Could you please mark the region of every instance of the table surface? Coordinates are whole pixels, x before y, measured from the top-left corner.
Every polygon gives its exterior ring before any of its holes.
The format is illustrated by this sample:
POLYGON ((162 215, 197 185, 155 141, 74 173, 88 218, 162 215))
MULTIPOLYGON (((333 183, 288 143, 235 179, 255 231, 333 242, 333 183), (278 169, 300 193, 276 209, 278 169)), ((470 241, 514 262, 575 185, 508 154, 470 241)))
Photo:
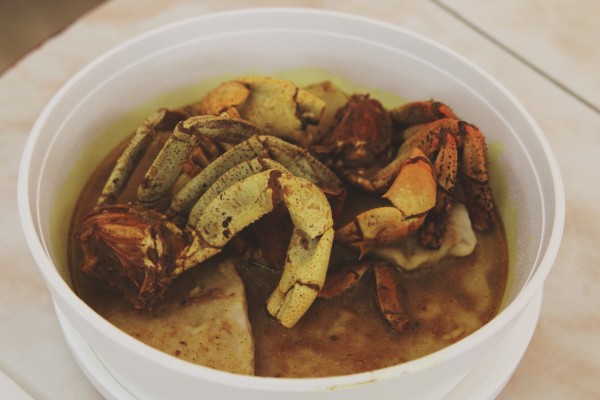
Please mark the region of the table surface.
POLYGON ((497 79, 520 100, 540 125, 556 155, 564 180, 566 195, 566 221, 562 244, 553 269, 545 284, 540 320, 529 347, 511 379, 497 398, 502 399, 600 399, 600 290, 596 287, 600 282, 600 244, 600 225, 593 222, 600 218, 600 191, 591 177, 598 165, 596 150, 600 149, 600 23, 600 2, 593 0, 528 0, 509 0, 482 2, 474 0, 447 0, 414 2, 382 1, 234 1, 187 1, 147 0, 142 7, 137 0, 111 0, 83 16, 65 30, 47 41, 0 76, 0 119, 2 126, 0 153, 0 213, 2 222, 0 256, 0 369, 35 399, 92 399, 101 397, 80 370, 68 349, 58 323, 49 294, 27 247, 18 216, 16 192, 19 158, 31 127, 47 101, 73 74, 96 57, 116 45, 147 30, 191 16, 251 6, 291 6, 320 8, 357 14, 388 22, 434 39, 470 59, 497 79))

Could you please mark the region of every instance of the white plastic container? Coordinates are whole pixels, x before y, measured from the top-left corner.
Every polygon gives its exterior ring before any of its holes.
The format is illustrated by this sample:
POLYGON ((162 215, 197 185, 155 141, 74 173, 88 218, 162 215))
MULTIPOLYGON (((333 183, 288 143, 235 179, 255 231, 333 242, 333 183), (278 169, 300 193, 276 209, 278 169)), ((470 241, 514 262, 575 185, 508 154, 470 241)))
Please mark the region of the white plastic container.
POLYGON ((425 38, 390 25, 355 16, 304 9, 247 9, 189 19, 148 33, 126 43, 100 57, 74 76, 53 98, 35 123, 24 152, 19 177, 19 203, 23 227, 30 247, 49 288, 68 342, 92 382, 108 397, 144 398, 287 399, 442 398, 457 392, 465 381, 474 381, 475 366, 488 365, 491 374, 500 374, 486 395, 492 395, 502 387, 514 369, 531 336, 537 320, 542 287, 558 251, 564 220, 564 193, 557 164, 540 129, 518 101, 489 76, 467 60, 425 38), (107 125, 148 101, 222 75, 269 74, 304 68, 325 70, 368 88, 388 91, 411 100, 434 98, 445 101, 485 133, 491 148, 496 148, 492 164, 493 190, 509 236, 512 276, 503 310, 493 320, 468 337, 434 354, 400 365, 365 373, 320 379, 284 379, 241 376, 192 365, 144 345, 105 321, 76 296, 70 288, 66 262, 68 221, 81 187, 99 160, 124 136, 115 135, 97 139, 107 125), (501 371, 490 366, 499 350, 509 342, 512 350, 501 371), (75 160, 78 170, 72 171, 65 160, 75 160))

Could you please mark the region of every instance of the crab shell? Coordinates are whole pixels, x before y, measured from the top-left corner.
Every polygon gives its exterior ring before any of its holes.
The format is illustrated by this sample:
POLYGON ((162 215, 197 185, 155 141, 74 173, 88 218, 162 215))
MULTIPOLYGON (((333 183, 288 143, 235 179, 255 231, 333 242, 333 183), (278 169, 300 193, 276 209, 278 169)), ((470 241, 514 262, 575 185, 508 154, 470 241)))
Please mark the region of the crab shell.
POLYGON ((200 114, 215 115, 226 113, 233 117, 239 117, 253 122, 267 133, 281 137, 295 143, 306 143, 308 139, 306 126, 317 124, 325 107, 325 102, 309 92, 299 88, 292 82, 285 80, 267 77, 241 77, 221 84, 208 92, 198 104, 197 108, 200 114))
POLYGON ((118 204, 101 206, 90 213, 82 220, 74 236, 80 245, 83 253, 83 262, 80 267, 82 271, 89 274, 122 293, 127 300, 137 309, 150 308, 156 299, 161 297, 174 278, 175 256, 187 245, 182 230, 167 220, 158 212, 139 206, 118 204))

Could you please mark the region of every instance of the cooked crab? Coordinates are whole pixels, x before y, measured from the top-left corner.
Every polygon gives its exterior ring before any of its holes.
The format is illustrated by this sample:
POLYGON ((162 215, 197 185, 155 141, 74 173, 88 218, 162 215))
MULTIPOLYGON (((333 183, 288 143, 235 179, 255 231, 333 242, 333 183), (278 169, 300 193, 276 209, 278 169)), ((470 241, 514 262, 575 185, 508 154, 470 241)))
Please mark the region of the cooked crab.
MULTIPOLYGON (((228 117, 196 116, 179 122, 147 173, 138 190, 139 205, 101 205, 83 220, 75 237, 80 242, 84 255, 83 270, 93 274, 120 290, 138 308, 150 307, 177 276, 219 252, 236 235, 246 227, 281 205, 287 208, 294 226, 281 279, 267 303, 267 311, 284 326, 292 327, 310 306, 323 285, 333 241, 333 220, 330 205, 324 192, 337 193, 342 187, 335 175, 303 149, 271 136, 255 135, 262 132, 251 122, 228 117), (182 228, 171 222, 162 214, 148 207, 167 193, 177 178, 199 135, 204 135, 217 140, 242 141, 214 161, 181 190, 185 207, 172 206, 171 210, 186 215, 191 210, 187 225, 182 228)), ((128 157, 121 157, 112 174, 126 182, 133 168, 122 168, 132 162, 128 157)), ((109 186, 102 192, 105 199, 115 199, 123 186, 109 186)), ((141 135, 135 134, 132 143, 141 135)), ((175 196, 175 205, 180 197, 175 196)))
POLYGON ((399 241, 418 228, 421 243, 432 250, 440 247, 446 227, 447 215, 453 204, 456 181, 460 180, 466 203, 476 229, 485 230, 491 228, 494 206, 488 182, 487 163, 487 151, 484 136, 476 127, 458 119, 449 107, 437 101, 415 102, 394 109, 389 112, 377 101, 366 95, 352 95, 344 107, 338 110, 330 135, 313 147, 316 154, 349 182, 364 190, 383 194, 399 210, 394 212, 391 208, 371 210, 357 216, 353 222, 337 231, 336 239, 359 247, 363 253, 381 242, 399 241), (401 203, 407 196, 411 198, 415 192, 422 194, 420 206, 408 213, 401 203), (414 160, 425 173, 413 174, 418 168, 411 168, 410 172, 402 173, 414 160), (433 179, 434 183, 434 193, 430 192, 433 179), (428 160, 432 160, 433 166, 429 169, 428 160), (390 218, 391 213, 397 214, 395 218, 390 218), (410 229, 403 228, 409 222, 410 229))

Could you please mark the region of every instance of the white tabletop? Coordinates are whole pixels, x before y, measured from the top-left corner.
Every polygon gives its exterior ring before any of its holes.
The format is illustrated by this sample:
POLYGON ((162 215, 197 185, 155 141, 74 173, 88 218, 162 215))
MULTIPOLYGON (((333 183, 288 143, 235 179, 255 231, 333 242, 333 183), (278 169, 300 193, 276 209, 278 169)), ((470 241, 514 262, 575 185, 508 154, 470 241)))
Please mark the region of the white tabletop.
POLYGON ((101 397, 80 370, 68 349, 56 317, 48 291, 27 248, 18 217, 16 191, 19 158, 31 127, 47 101, 66 80, 94 58, 117 44, 152 28, 191 16, 250 6, 288 6, 315 7, 358 14, 395 24, 435 39, 473 61, 496 78, 522 102, 544 131, 557 157, 566 188, 567 216, 563 241, 554 268, 546 282, 540 319, 531 343, 515 373, 498 399, 600 399, 600 267, 600 190, 596 179, 600 146, 600 34, 600 2, 593 0, 560 0, 498 1, 454 0, 403 2, 393 0, 351 1, 201 1, 148 0, 142 3, 135 0, 112 0, 86 14, 60 34, 50 39, 0 76, 0 122, 2 129, 0 152, 0 216, 2 221, 0 255, 0 369, 9 377, 0 379, 8 386, 0 386, 0 398, 9 393, 1 391, 16 383, 35 399, 92 399, 101 397))

